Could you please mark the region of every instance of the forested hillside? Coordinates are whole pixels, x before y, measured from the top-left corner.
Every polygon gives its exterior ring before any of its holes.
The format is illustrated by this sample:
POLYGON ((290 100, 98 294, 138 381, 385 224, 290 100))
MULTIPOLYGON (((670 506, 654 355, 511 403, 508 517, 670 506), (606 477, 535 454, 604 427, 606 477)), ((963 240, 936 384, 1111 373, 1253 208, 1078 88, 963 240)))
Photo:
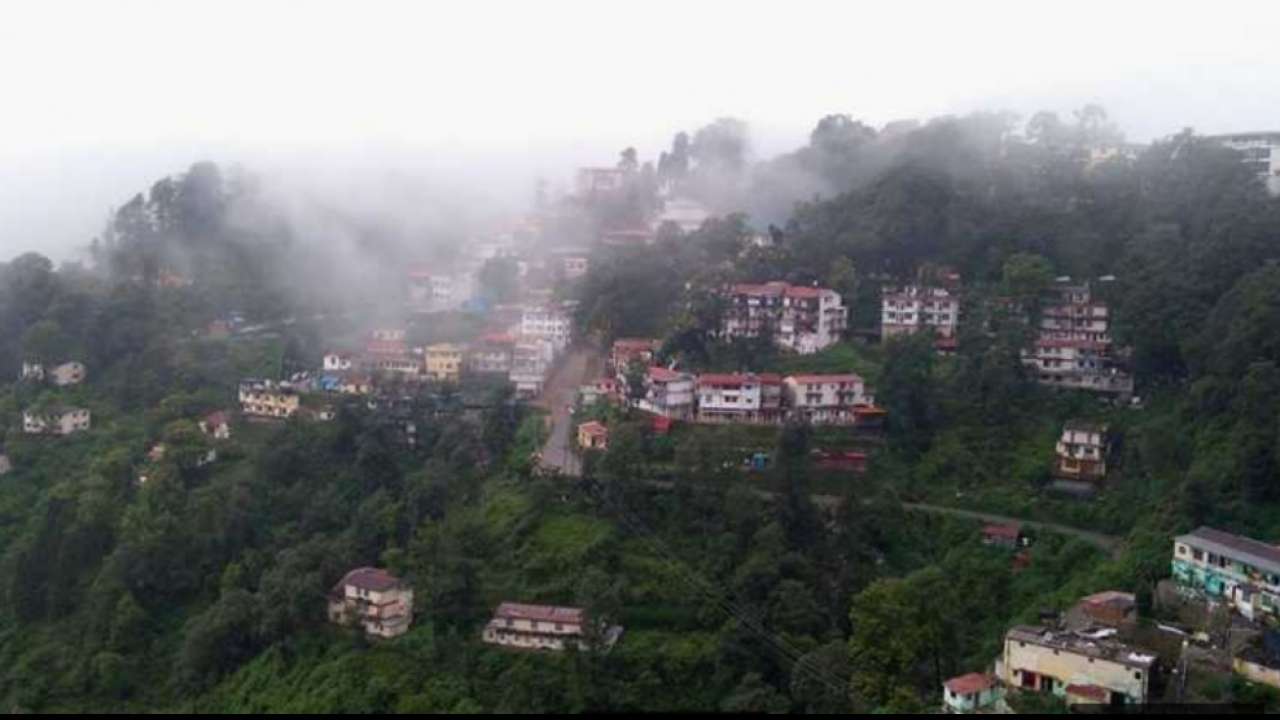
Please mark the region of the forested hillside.
MULTIPOLYGON (((0 265, 0 330, 0 427, 13 471, 0 477, 0 693, 6 711, 246 712, 919 711, 936 707, 942 679, 989 663, 1007 626, 1101 589, 1133 590, 1144 603, 1169 568, 1169 536, 1204 522, 1269 539, 1280 535, 1280 205, 1234 153, 1189 132, 1151 144, 1135 157, 1090 162, 1089 150, 1119 141, 1118 131, 1093 107, 1069 122, 1041 114, 1021 128, 1008 116, 985 114, 878 130, 843 116, 822 119, 805 148, 761 163, 746 161, 739 126, 723 121, 675 142, 650 179, 679 183, 719 212, 693 233, 665 226, 651 246, 593 248, 590 271, 557 291, 577 301, 578 342, 602 346, 619 337, 662 337, 661 361, 697 370, 860 373, 889 417, 864 476, 817 471, 808 451, 854 441, 828 428, 694 428, 659 437, 647 421, 623 408, 596 409, 615 429, 608 451, 587 457, 581 479, 544 472, 530 459, 546 433, 541 410, 487 385, 473 402, 446 383, 407 391, 415 443, 362 400, 338 400, 333 421, 237 422, 212 463, 199 418, 235 406, 238 379, 283 376, 313 365, 353 316, 376 317, 402 292, 403 244, 360 230, 361 267, 317 251, 252 186, 201 163, 121 206, 86 264, 59 267, 32 253, 0 265), (1116 340, 1130 348, 1139 401, 1125 404, 1038 386, 1020 358, 1041 296, 1060 275, 1098 281, 1114 311, 1116 340), (726 342, 715 332, 725 284, 773 280, 836 288, 853 310, 845 339, 815 356, 788 355, 764 341, 726 342), (574 605, 616 620, 626 632, 610 651, 505 652, 478 639, 495 605, 506 600, 574 605), (877 342, 881 288, 945 269, 959 273, 965 310, 956 354, 940 357, 929 334, 877 342), (325 621, 325 594, 350 567, 384 566, 415 586, 415 623, 405 636, 380 642, 325 621), (1047 492, 1054 440, 1067 419, 1104 421, 1123 439, 1105 491, 1088 501, 1047 492), (1114 554, 1062 533, 1038 532, 1024 564, 978 541, 978 522, 905 507, 917 501, 1060 523, 1117 537, 1114 554), (55 404, 89 408, 91 430, 58 438, 23 433, 23 410, 55 404), (68 388, 18 379, 24 360, 84 362, 89 380, 68 388), (742 453, 764 448, 773 460, 763 471, 742 468, 742 453), (251 329, 227 338, 209 330, 230 317, 251 329)), ((544 217, 547 228, 597 228, 648 212, 649 185, 591 217, 544 217)), ((447 249, 419 253, 447 263, 447 249)))

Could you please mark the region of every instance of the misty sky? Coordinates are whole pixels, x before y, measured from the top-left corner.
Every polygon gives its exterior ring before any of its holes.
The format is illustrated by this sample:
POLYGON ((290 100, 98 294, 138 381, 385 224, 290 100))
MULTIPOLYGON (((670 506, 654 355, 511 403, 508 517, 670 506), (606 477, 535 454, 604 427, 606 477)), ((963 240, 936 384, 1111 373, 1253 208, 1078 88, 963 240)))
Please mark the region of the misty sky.
POLYGON ((792 149, 824 113, 846 112, 872 123, 981 109, 1067 112, 1088 102, 1100 102, 1133 140, 1148 140, 1191 126, 1204 133, 1280 128, 1280 61, 1274 37, 1280 6, 1273 2, 911 2, 557 2, 276 2, 270 1, 66 2, 0 2, 0 258, 33 248, 62 260, 99 230, 109 210, 156 179, 204 158, 258 168, 354 178, 420 173, 426 187, 453 186, 513 208, 525 200, 537 175, 564 182, 576 163, 610 163, 624 144, 653 157, 674 133, 729 114, 751 123, 757 156, 792 149))

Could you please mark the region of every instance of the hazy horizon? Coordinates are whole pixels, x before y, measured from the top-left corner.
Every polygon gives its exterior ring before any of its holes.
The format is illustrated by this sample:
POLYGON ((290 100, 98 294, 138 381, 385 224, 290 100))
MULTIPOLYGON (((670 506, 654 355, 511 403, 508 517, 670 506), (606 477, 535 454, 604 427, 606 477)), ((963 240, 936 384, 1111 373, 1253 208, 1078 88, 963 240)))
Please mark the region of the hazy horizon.
POLYGON ((1268 81, 1280 63, 1268 56, 1264 21, 1241 23, 1280 11, 1239 3, 1216 3, 1214 15, 1178 12, 1190 3, 1080 4, 1052 18, 1036 17, 1014 2, 993 2, 956 8, 938 3, 900 3, 891 8, 858 8, 819 2, 788 6, 787 12, 736 3, 646 4, 642 15, 582 2, 543 3, 533 7, 495 3, 439 8, 392 2, 346 9, 339 3, 310 4, 302 17, 293 4, 232 2, 212 6, 148 2, 103 4, 52 2, 12 8, 0 35, 0 60, 10 100, 0 128, 0 258, 33 249, 63 260, 97 234, 110 211, 159 179, 203 159, 265 172, 374 178, 391 168, 428 186, 446 185, 480 202, 511 209, 528 200, 536 177, 567 184, 575 164, 608 164, 628 144, 652 159, 675 135, 729 115, 749 122, 757 160, 800 146, 822 115, 845 112, 870 124, 983 110, 1010 110, 1024 119, 1040 109, 1068 112, 1089 103, 1100 103, 1131 140, 1147 141, 1190 127, 1205 133, 1273 129, 1280 114, 1280 87, 1268 81), (636 46, 671 45, 670 53, 637 53, 636 46))

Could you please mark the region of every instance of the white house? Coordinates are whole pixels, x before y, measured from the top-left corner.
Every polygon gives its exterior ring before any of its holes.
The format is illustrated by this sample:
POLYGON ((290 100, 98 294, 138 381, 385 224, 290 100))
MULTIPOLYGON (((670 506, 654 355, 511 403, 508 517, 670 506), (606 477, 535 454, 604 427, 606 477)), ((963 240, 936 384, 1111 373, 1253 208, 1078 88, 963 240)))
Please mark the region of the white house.
POLYGON ((885 289, 882 294, 881 336, 885 338, 918 332, 922 327, 931 327, 940 338, 955 338, 958 325, 960 306, 959 301, 947 288, 910 285, 899 289, 885 289))
POLYGON ((695 376, 658 366, 649 367, 646 376, 646 396, 636 404, 640 408, 668 418, 677 419, 688 419, 693 415, 695 392, 695 376))
POLYGON ((353 365, 353 357, 351 353, 339 351, 332 351, 325 354, 323 358, 323 369, 328 372, 341 372, 351 370, 353 365))
POLYGON ((28 410, 23 412, 23 430, 29 434, 42 434, 67 435, 72 433, 89 429, 91 420, 90 411, 83 408, 51 408, 43 412, 28 410))
MULTIPOLYGON (((571 645, 585 650, 590 648, 585 627, 589 621, 582 609, 577 608, 504 602, 496 610, 493 617, 483 630, 482 639, 485 643, 508 647, 562 651, 571 645)), ((622 627, 614 626, 603 631, 601 640, 605 647, 613 646, 622 631, 622 627)))
POLYGON ((749 338, 768 333, 777 345, 801 354, 814 353, 838 342, 847 325, 848 309, 843 306, 841 296, 831 289, 803 286, 795 286, 779 281, 762 284, 740 284, 732 286, 727 294, 727 306, 722 320, 721 335, 726 338, 749 338))
POLYGON ((859 375, 852 373, 841 374, 812 374, 788 376, 784 381, 786 399, 792 414, 814 424, 852 424, 855 420, 855 408, 873 404, 873 400, 866 392, 865 383, 859 375))
POLYGON ((367 567, 362 567, 349 571, 331 590, 328 597, 328 613, 330 621, 340 624, 359 623, 369 635, 387 638, 399 636, 408 631, 412 619, 414 594, 412 589, 406 582, 382 569, 367 567))
POLYGON ((698 422, 737 422, 748 423, 781 421, 782 378, 775 374, 732 373, 728 374, 703 374, 697 380, 698 422))
POLYGON ((571 339, 572 323, 570 315, 565 309, 546 306, 527 306, 522 310, 520 332, 525 339, 546 340, 550 342, 557 353, 567 347, 571 339))

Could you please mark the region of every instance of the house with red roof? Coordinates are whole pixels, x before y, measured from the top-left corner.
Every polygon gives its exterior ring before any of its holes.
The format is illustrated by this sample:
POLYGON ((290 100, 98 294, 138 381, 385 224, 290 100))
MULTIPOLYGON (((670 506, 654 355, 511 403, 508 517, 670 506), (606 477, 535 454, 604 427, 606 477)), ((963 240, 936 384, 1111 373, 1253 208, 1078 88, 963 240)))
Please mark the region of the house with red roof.
POLYGON ((331 590, 328 596, 328 615, 331 622, 342 624, 359 623, 368 635, 387 638, 399 636, 407 632, 412 621, 413 603, 413 590, 409 584, 384 569, 369 567, 361 567, 349 571, 331 590))
MULTIPOLYGON (((589 649, 588 630, 589 619, 585 611, 579 608, 504 602, 496 609, 493 617, 483 630, 482 639, 484 643, 520 649, 539 649, 561 651, 572 645, 584 650, 589 649)), ((601 640, 605 647, 611 647, 622 633, 620 625, 603 629, 601 640)))
POLYGON ((991 523, 984 526, 981 532, 983 544, 1012 548, 1017 548, 1021 542, 1022 532, 1020 523, 991 523))
POLYGON ((214 439, 221 440, 229 439, 231 434, 230 429, 230 419, 227 412, 219 410, 208 414, 198 422, 198 426, 203 433, 210 436, 214 439))
POLYGON ((578 425, 577 437, 579 447, 584 450, 607 450, 608 446, 609 433, 608 429, 604 424, 597 421, 589 421, 578 425))
POLYGON ((954 713, 975 713, 992 708, 998 704, 1003 695, 1001 686, 993 675, 974 672, 948 679, 943 684, 944 711, 954 713))
POLYGON ((621 338, 614 341, 611 348, 609 363, 614 375, 620 378, 624 377, 628 367, 634 360, 650 365, 661 345, 661 340, 650 338, 621 338))

